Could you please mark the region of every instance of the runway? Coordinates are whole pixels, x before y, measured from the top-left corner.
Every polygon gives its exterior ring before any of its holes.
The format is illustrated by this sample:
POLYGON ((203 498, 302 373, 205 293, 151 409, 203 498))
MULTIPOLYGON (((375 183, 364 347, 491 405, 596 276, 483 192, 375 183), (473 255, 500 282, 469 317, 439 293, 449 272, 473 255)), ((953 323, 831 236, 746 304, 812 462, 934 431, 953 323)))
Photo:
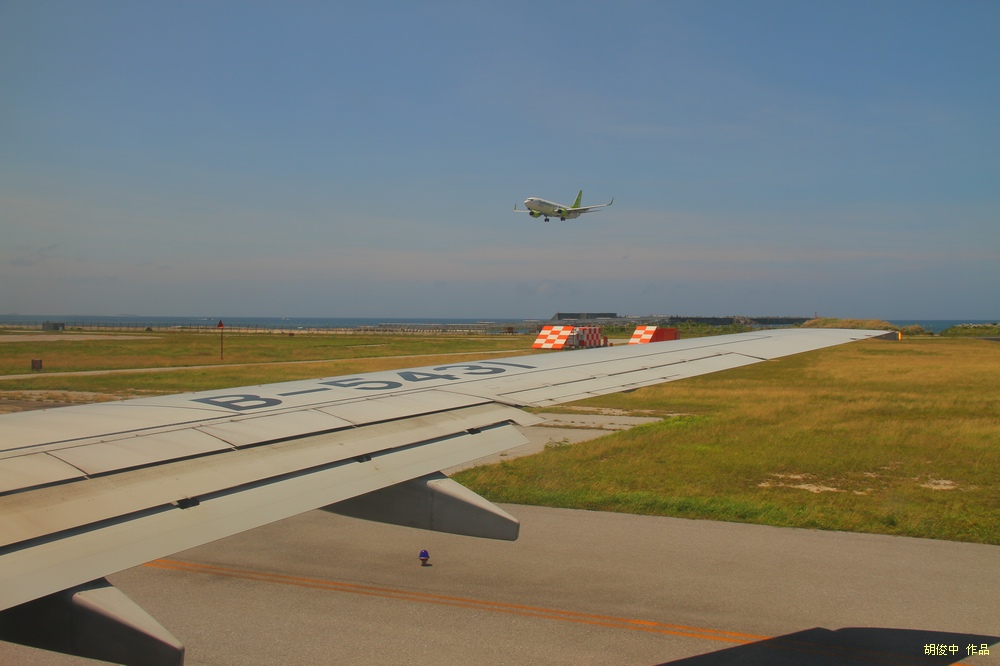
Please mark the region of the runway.
MULTIPOLYGON (((112 576, 111 580, 187 644, 187 665, 298 664, 710 664, 995 664, 1000 657, 1000 547, 974 544, 507 505, 522 521, 522 536, 517 542, 495 542, 370 523, 314 511, 112 576), (954 657, 924 657, 927 645, 955 647, 954 657), (993 655, 968 657, 969 646, 989 645, 993 655), (430 551, 432 566, 421 567, 416 556, 422 548, 430 551)), ((1 663, 74 664, 91 662, 0 643, 1 663)))

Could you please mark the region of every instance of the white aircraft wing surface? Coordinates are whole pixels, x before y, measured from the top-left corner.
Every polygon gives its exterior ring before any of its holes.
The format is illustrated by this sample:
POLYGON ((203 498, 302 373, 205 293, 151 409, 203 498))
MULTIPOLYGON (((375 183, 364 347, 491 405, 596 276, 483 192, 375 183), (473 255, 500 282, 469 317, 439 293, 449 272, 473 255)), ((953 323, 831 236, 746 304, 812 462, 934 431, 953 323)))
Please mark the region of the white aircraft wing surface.
POLYGON ((603 204, 587 206, 573 207, 567 209, 567 212, 584 213, 597 209, 611 206, 614 201, 613 197, 611 201, 607 204, 603 204))
POLYGON ((182 663, 183 646, 102 578, 111 574, 173 553, 316 508, 394 523, 484 537, 516 539, 517 520, 440 474, 440 470, 526 443, 513 424, 528 425, 542 420, 517 407, 550 405, 713 372, 884 334, 880 331, 793 329, 460 363, 0 415, 0 639, 124 663, 182 663), (38 628, 40 619, 55 613, 67 620, 38 628))

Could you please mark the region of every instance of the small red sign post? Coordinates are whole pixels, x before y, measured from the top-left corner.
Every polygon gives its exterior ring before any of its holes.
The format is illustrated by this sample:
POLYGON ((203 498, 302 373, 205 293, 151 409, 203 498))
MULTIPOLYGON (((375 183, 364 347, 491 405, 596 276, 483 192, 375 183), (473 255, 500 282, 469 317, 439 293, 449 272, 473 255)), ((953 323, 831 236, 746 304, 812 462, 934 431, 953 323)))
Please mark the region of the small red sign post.
POLYGON ((219 320, 217 327, 220 332, 220 360, 224 358, 224 342, 223 337, 224 325, 222 321, 223 320, 219 320))

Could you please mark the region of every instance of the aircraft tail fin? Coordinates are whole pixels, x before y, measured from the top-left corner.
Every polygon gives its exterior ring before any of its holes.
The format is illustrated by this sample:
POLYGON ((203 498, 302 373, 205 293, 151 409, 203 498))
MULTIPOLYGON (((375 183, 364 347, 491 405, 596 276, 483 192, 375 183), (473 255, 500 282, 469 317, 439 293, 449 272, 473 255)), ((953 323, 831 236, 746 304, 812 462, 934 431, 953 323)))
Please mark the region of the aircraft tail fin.
POLYGON ((579 192, 577 197, 572 207, 576 208, 580 207, 582 199, 582 188, 579 192))

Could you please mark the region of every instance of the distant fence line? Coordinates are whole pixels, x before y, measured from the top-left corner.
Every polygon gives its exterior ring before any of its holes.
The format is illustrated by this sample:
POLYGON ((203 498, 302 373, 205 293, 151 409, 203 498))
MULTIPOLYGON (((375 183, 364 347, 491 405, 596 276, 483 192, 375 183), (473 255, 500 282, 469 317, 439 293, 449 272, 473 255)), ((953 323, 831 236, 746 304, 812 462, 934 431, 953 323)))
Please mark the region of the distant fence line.
MULTIPOLYGON (((402 324, 388 323, 373 325, 361 325, 353 327, 308 327, 273 325, 236 324, 223 326, 226 333, 249 334, 257 333, 268 334, 439 334, 492 335, 512 335, 535 333, 538 327, 533 323, 516 322, 507 323, 485 322, 481 323, 441 324, 402 324)), ((217 324, 197 324, 154 322, 92 322, 67 320, 59 323, 64 324, 67 331, 88 331, 125 333, 132 332, 166 332, 177 331, 201 333, 215 333, 219 331, 217 324)), ((0 329, 35 330, 45 330, 52 326, 51 322, 27 321, 23 322, 10 321, 0 324, 0 329)))

